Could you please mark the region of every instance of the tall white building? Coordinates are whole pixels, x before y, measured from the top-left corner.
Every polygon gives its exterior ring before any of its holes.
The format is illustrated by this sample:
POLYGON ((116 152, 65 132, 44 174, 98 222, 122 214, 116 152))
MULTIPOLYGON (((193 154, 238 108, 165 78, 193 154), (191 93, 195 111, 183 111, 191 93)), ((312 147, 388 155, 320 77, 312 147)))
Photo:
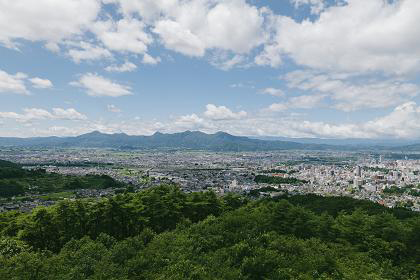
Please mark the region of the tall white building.
POLYGON ((360 166, 356 166, 355 171, 354 169, 355 176, 360 177, 361 177, 361 167, 360 166))

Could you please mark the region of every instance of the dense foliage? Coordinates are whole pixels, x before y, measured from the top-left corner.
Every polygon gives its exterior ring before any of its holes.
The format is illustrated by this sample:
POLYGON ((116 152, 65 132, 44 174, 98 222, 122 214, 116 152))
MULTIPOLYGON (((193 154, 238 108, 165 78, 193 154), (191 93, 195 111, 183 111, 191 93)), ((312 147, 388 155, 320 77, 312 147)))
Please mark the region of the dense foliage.
POLYGON ((7 197, 23 195, 25 192, 29 191, 39 193, 59 192, 65 190, 88 189, 101 189, 113 187, 120 187, 123 185, 112 178, 106 175, 67 176, 62 174, 48 173, 43 169, 31 170, 22 169, 21 166, 5 161, 0 161, 0 197, 7 197))
POLYGON ((294 196, 276 200, 268 199, 250 201, 239 195, 227 195, 219 198, 212 192, 185 194, 175 186, 164 185, 136 193, 129 193, 97 201, 91 200, 64 201, 47 208, 39 208, 28 214, 9 212, 0 215, 0 279, 266 279, 417 279, 416 262, 420 254, 420 218, 417 213, 400 209, 388 209, 373 203, 346 198, 324 198, 316 196, 294 196))
POLYGON ((409 185, 407 186, 399 187, 395 186, 391 186, 384 189, 383 192, 387 194, 406 194, 414 196, 420 196, 420 191, 417 189, 420 189, 420 185, 417 186, 417 188, 413 185, 409 185))
POLYGON ((252 197, 253 198, 257 198, 261 196, 261 194, 265 194, 273 192, 278 192, 278 190, 277 189, 270 186, 266 187, 264 187, 256 189, 250 190, 248 194, 248 196, 252 197))
POLYGON ((271 169, 267 170, 262 170, 261 173, 266 174, 290 174, 290 175, 295 173, 298 171, 294 170, 289 170, 289 171, 281 169, 271 169))
POLYGON ((261 175, 257 175, 255 178, 255 182, 259 183, 276 184, 293 184, 298 185, 303 184, 308 182, 309 181, 303 180, 302 180, 292 177, 281 177, 273 176, 261 175))

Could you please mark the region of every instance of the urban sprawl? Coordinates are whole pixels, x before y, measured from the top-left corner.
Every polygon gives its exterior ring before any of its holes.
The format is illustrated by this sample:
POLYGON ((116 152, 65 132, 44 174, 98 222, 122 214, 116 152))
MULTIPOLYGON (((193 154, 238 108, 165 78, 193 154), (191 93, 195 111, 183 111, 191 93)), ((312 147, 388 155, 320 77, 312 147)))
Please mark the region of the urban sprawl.
MULTIPOLYGON (((420 211, 420 161, 418 155, 406 155, 368 152, 284 151, 262 152, 218 152, 196 151, 127 151, 100 149, 14 149, 1 149, 1 159, 22 164, 27 169, 44 169, 49 173, 80 175, 94 174, 107 175, 119 181, 129 184, 134 191, 165 183, 177 184, 186 192, 193 192, 211 190, 220 195, 232 192, 236 193, 275 197, 280 195, 313 194, 324 196, 345 196, 373 201, 388 207, 402 207, 420 211), (255 180, 259 175, 268 178, 268 183, 255 180), (290 182, 286 178, 294 178, 296 182, 290 182), (278 180, 272 178, 284 178, 278 180)), ((25 195, 31 199, 17 200, 13 197, 0 201, 0 211, 15 210, 27 211, 37 206, 54 204, 55 200, 43 200, 34 185, 34 191, 25 195)), ((90 189, 75 190, 71 196, 61 199, 74 199, 78 197, 102 197, 116 194, 116 189, 90 189)))

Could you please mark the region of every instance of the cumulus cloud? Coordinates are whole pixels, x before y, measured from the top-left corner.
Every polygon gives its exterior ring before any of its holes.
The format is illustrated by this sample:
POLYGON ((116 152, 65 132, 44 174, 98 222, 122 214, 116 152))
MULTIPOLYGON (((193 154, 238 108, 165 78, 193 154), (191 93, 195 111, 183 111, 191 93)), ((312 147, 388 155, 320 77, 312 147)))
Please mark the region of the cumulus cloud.
POLYGON ((217 106, 213 104, 209 104, 207 105, 206 106, 206 110, 203 114, 208 118, 214 120, 226 120, 239 119, 243 118, 247 116, 247 113, 244 111, 236 112, 238 113, 233 112, 228 108, 224 106, 217 106))
POLYGON ((126 61, 126 62, 120 65, 111 65, 106 67, 105 70, 109 72, 131 72, 137 69, 137 66, 133 63, 126 61))
POLYGON ((207 127, 207 125, 206 121, 202 118, 195 114, 190 114, 192 115, 187 115, 181 116, 175 120, 173 126, 183 130, 187 129, 191 130, 202 129, 207 127))
POLYGON ((24 81, 27 77, 27 75, 22 73, 18 73, 14 75, 8 73, 4 71, 0 70, 0 93, 6 93, 23 94, 27 94, 29 93, 25 85, 25 81, 24 81))
MULTIPOLYGON (((124 132, 130 134, 151 134, 156 131, 171 132, 177 132, 187 130, 200 130, 210 133, 224 131, 237 135, 253 135, 299 137, 346 138, 420 138, 420 107, 414 102, 407 102, 396 107, 389 114, 364 122, 357 122, 339 123, 307 120, 304 116, 286 115, 278 117, 263 115, 254 115, 239 119, 214 119, 202 117, 196 114, 185 115, 166 122, 140 120, 142 119, 118 121, 113 120, 83 121, 75 127, 67 126, 66 128, 55 126, 45 129, 34 127, 34 131, 26 131, 24 136, 43 135, 74 135, 94 130, 98 130, 109 133, 124 132)), ((33 120, 41 120, 59 118, 61 114, 40 109, 25 109, 23 114, 11 112, 0 112, 0 119, 14 119, 23 123, 33 120)))
POLYGON ((266 88, 261 90, 257 93, 262 94, 269 95, 278 97, 282 97, 286 95, 285 94, 283 90, 276 88, 266 88))
POLYGON ((104 0, 105 3, 113 3, 119 5, 119 9, 122 14, 126 16, 130 16, 137 15, 141 17, 145 22, 150 23, 158 19, 163 14, 175 9, 179 3, 179 0, 104 0))
POLYGON ((0 43, 8 47, 16 47, 16 39, 24 39, 32 41, 58 42, 65 38, 80 34, 95 20, 100 10, 100 1, 96 0, 76 0, 60 1, 40 0, 36 1, 28 0, 16 0, 12 1, 0 1, 0 43))
POLYGON ((121 52, 143 53, 147 51, 147 45, 153 42, 153 38, 149 34, 144 31, 145 26, 144 23, 136 19, 130 18, 124 18, 116 22, 111 20, 98 22, 95 23, 92 29, 93 31, 99 39, 108 49, 121 52))
POLYGON ((365 131, 373 131, 379 136, 388 137, 411 138, 420 138, 420 107, 414 102, 408 102, 396 107, 390 114, 376 119, 368 122, 364 125, 365 131))
POLYGON ((289 109, 286 103, 275 103, 271 104, 268 108, 267 107, 268 111, 277 112, 285 111, 285 110, 289 109))
POLYGON ((188 29, 183 28, 178 22, 171 20, 160 20, 156 25, 154 29, 155 33, 159 34, 166 48, 175 50, 183 54, 191 56, 203 56, 205 51, 205 45, 198 36, 194 34, 188 29))
POLYGON ((322 12, 325 9, 326 5, 325 0, 291 0, 292 5, 293 4, 295 8, 299 8, 303 6, 309 6, 312 14, 318 14, 322 12))
POLYGON ((161 39, 164 45, 168 48, 190 56, 203 56, 207 49, 216 48, 237 53, 246 53, 255 47, 263 43, 264 37, 263 23, 264 19, 260 10, 242 0, 237 0, 233 1, 220 1, 216 2, 210 1, 176 1, 171 5, 158 1, 161 5, 158 4, 154 7, 166 16, 156 21, 154 31, 161 39))
POLYGON ((26 86, 26 82, 30 82, 33 88, 42 89, 46 89, 54 87, 50 80, 46 79, 38 78, 40 77, 29 78, 27 74, 19 72, 13 75, 1 70, 0 71, 0 93, 7 93, 20 94, 29 95, 30 93, 26 86))
POLYGON ((379 80, 354 78, 346 74, 332 74, 320 73, 313 71, 303 71, 299 70, 290 72, 283 77, 286 82, 288 87, 294 89, 298 89, 312 93, 315 99, 328 96, 333 102, 332 107, 345 111, 351 111, 369 108, 384 108, 397 105, 409 100, 416 96, 420 93, 420 87, 416 84, 397 79, 379 80))
POLYGON ((420 68, 420 30, 414 27, 419 25, 420 2, 416 0, 398 0, 394 1, 374 0, 351 0, 331 2, 320 0, 289 0, 296 8, 307 7, 317 16, 296 20, 291 17, 276 14, 267 7, 259 8, 253 4, 244 0, 71 0, 64 3, 45 0, 36 1, 24 0, 2 1, 0 5, 0 43, 10 47, 16 47, 19 38, 34 41, 44 41, 48 49, 58 52, 64 40, 90 41, 77 48, 67 47, 67 53, 76 63, 84 60, 110 58, 113 52, 143 54, 143 63, 156 64, 160 58, 153 58, 146 54, 148 47, 157 39, 167 48, 189 56, 201 57, 210 51, 225 51, 231 54, 230 59, 224 60, 225 64, 215 63, 223 69, 230 69, 253 56, 258 46, 263 50, 253 58, 254 64, 276 67, 283 63, 283 58, 292 59, 296 64, 327 71, 364 72, 381 72, 400 75, 419 72, 420 68), (103 9, 104 4, 114 4, 118 14, 98 17, 103 9))
POLYGON ((36 77, 29 79, 29 80, 34 88, 45 89, 53 87, 53 85, 51 81, 47 79, 43 79, 36 77))
POLYGON ((414 102, 408 102, 395 107, 389 114, 364 122, 357 122, 339 123, 307 120, 302 116, 284 115, 281 117, 277 117, 262 115, 254 115, 239 119, 234 119, 214 120, 210 118, 206 119, 201 118, 195 114, 182 117, 180 122, 168 123, 163 125, 162 130, 173 131, 179 131, 183 129, 197 128, 208 132, 225 131, 238 135, 253 135, 297 137, 345 138, 420 138, 420 107, 414 102))
MULTIPOLYGON (((420 124, 418 121, 420 118, 420 107, 414 102, 408 102, 398 106, 390 114, 362 123, 346 123, 338 124, 323 122, 316 122, 305 120, 282 120, 281 125, 290 136, 295 137, 312 137, 335 138, 420 138, 420 124)), ((263 130, 263 135, 282 135, 283 132, 272 129, 266 129, 263 125, 259 127, 263 130)))
POLYGON ((36 120, 49 120, 47 119, 54 120, 86 120, 87 118, 86 116, 80 113, 73 108, 66 109, 60 108, 53 108, 51 113, 45 109, 35 108, 25 108, 21 114, 14 112, 0 112, 0 118, 7 119, 12 119, 18 122, 28 122, 36 120))
POLYGON ((145 53, 143 57, 142 62, 144 64, 155 65, 161 62, 161 58, 159 57, 153 57, 150 55, 146 53, 145 53))
POLYGON ((120 84, 105 78, 99 75, 91 73, 88 73, 82 76, 81 76, 79 80, 71 82, 70 85, 80 87, 86 90, 87 94, 90 96, 101 96, 118 97, 128 95, 132 95, 131 88, 128 86, 120 84))
POLYGON ((316 107, 321 104, 322 100, 326 97, 323 95, 300 95, 302 96, 298 96, 290 98, 288 102, 288 107, 293 108, 309 109, 312 108, 316 107))
MULTIPOLYGON (((81 42, 78 44, 76 44, 77 48, 73 48, 68 51, 68 55, 71 57, 74 62, 79 63, 84 60, 98 60, 106 58, 111 58, 112 56, 111 52, 108 50, 102 47, 95 46, 89 43, 85 42, 81 42)), ((73 46, 75 44, 69 43, 73 46)))
POLYGON ((225 55, 218 55, 214 56, 211 62, 212 64, 213 65, 225 71, 227 71, 235 67, 244 65, 245 60, 245 56, 236 54, 231 57, 229 57, 225 55))
POLYGON ((57 119, 70 120, 86 120, 87 118, 85 115, 80 113, 73 108, 64 109, 60 108, 53 108, 53 117, 57 119))
MULTIPOLYGON (((390 74, 404 74, 420 71, 420 29, 413 27, 420 25, 420 18, 418 14, 420 10, 420 2, 416 0, 393 1, 373 0, 369 1, 359 0, 348 0, 345 5, 331 6, 320 13, 319 18, 312 21, 306 19, 301 22, 296 21, 289 17, 283 16, 277 16, 277 30, 273 41, 270 45, 270 53, 266 52, 264 56, 266 64, 271 64, 268 56, 272 56, 274 61, 278 60, 278 54, 291 57, 297 64, 330 71, 363 72, 370 72, 379 71, 390 74)), ((296 1, 296 3, 311 2, 313 1, 296 1)), ((265 62, 261 58, 260 63, 265 62)))
POLYGON ((274 112, 279 112, 284 111, 290 109, 309 109, 317 107, 322 104, 323 99, 324 101, 325 95, 313 94, 315 95, 304 95, 292 97, 288 99, 288 100, 282 103, 274 103, 269 106, 266 110, 274 112))
POLYGON ((385 116, 379 117, 369 121, 358 123, 345 123, 337 124, 332 122, 312 121, 287 117, 277 119, 271 118, 263 118, 255 117, 246 119, 240 124, 236 124, 236 132, 245 135, 269 135, 278 136, 301 137, 343 138, 420 138, 420 107, 414 102, 408 102, 395 107, 393 111, 385 116))

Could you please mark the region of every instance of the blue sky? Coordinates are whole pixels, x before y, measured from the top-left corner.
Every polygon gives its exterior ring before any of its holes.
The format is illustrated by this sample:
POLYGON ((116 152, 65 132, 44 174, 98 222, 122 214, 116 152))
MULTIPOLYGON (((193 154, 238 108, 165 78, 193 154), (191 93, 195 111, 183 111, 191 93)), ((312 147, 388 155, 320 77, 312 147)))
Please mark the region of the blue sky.
POLYGON ((14 0, 0 2, 0 128, 0 136, 21 136, 76 135, 96 130, 108 133, 151 134, 157 131, 168 132, 199 130, 206 132, 224 131, 238 135, 337 138, 397 138, 420 139, 420 29, 420 2, 416 0, 385 1, 381 0, 279 0, 275 1, 215 0, 86 0, 51 1, 14 0))

